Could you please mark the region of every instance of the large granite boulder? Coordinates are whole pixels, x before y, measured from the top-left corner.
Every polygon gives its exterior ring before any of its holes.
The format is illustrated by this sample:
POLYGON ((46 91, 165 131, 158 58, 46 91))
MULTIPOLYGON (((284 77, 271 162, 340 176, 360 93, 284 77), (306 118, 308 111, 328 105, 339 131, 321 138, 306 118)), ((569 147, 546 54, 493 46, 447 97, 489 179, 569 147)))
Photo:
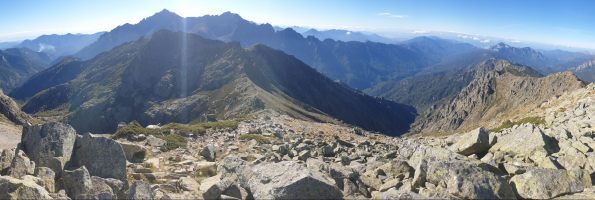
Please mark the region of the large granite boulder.
POLYGON ((523 174, 512 177, 510 181, 512 185, 520 196, 527 199, 547 199, 557 197, 562 195, 582 192, 587 187, 591 187, 591 182, 590 175, 581 170, 567 170, 547 169, 535 168, 537 169, 532 169, 523 174))
POLYGON ((334 185, 332 179, 326 175, 316 171, 310 170, 303 164, 292 161, 284 161, 277 163, 265 163, 257 165, 252 168, 252 176, 248 183, 250 191, 255 199, 338 199, 342 198, 342 191, 334 185))
POLYGON ((481 154, 487 152, 490 147, 489 139, 490 137, 488 131, 483 128, 478 128, 459 137, 460 139, 450 148, 454 151, 460 154, 467 156, 474 154, 481 154))
POLYGON ((126 183, 127 182, 126 169, 126 158, 123 150, 120 144, 114 140, 108 138, 95 136, 87 132, 86 134, 77 136, 76 142, 71 161, 74 168, 85 166, 91 175, 103 178, 112 178, 120 180, 126 183))
POLYGON ((37 185, 34 181, 29 179, 23 180, 17 179, 12 177, 4 176, 0 176, 0 199, 52 199, 48 191, 47 191, 41 186, 37 185))
POLYGON ((498 141, 488 150, 493 153, 497 151, 502 151, 514 155, 528 156, 532 155, 536 151, 546 152, 549 154, 559 151, 559 148, 557 144, 554 139, 544 134, 540 128, 535 126, 531 124, 524 124, 517 127, 512 128, 502 135, 498 136, 498 141))
POLYGON ((422 187, 427 187, 429 183, 433 186, 442 186, 444 190, 443 192, 447 194, 465 199, 514 199, 515 195, 509 183, 499 174, 499 170, 489 165, 482 163, 475 163, 453 160, 449 161, 439 160, 423 160, 416 168, 416 173, 414 177, 416 184, 422 187))
POLYGON ((64 168, 65 163, 70 160, 76 137, 76 131, 69 125, 56 122, 53 122, 44 124, 28 126, 24 126, 21 139, 21 148, 29 157, 33 161, 40 167, 49 167, 55 172, 61 172, 64 168))

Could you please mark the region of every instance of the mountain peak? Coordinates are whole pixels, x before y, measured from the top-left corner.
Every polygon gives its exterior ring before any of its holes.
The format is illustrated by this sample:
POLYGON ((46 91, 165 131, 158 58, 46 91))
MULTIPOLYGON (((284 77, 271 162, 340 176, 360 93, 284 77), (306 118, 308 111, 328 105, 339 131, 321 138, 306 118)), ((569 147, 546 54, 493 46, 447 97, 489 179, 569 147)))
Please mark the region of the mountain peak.
POLYGON ((175 13, 170 11, 166 9, 161 10, 161 11, 156 13, 150 17, 146 18, 148 19, 161 18, 159 19, 166 18, 181 18, 180 16, 175 13))
POLYGON ((230 12, 231 11, 227 11, 223 13, 219 16, 221 17, 235 19, 239 19, 243 20, 243 19, 239 14, 230 12))
POLYGON ((498 43, 497 44, 492 46, 493 47, 490 47, 491 50, 495 50, 504 49, 512 48, 513 47, 503 42, 500 42, 498 43))

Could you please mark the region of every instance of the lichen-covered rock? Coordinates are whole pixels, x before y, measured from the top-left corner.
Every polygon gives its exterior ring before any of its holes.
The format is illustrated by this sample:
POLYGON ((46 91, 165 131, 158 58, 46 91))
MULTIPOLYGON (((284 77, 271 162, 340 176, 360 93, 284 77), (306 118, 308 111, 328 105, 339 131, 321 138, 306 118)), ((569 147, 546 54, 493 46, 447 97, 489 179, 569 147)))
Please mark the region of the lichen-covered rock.
POLYGON ((23 151, 19 150, 19 151, 14 157, 11 163, 11 165, 9 171, 9 175, 16 178, 21 178, 22 176, 29 175, 33 175, 35 171, 35 163, 28 158, 23 151))
POLYGON ((15 149, 13 148, 11 149, 2 149, 0 153, 0 175, 4 175, 7 174, 13 159, 15 155, 15 149))
POLYGON ((317 171, 310 170, 302 164, 292 161, 283 161, 278 163, 266 163, 260 164, 252 168, 253 175, 249 182, 249 188, 255 199, 337 199, 342 198, 342 192, 333 183, 331 178, 317 171))
POLYGON ((39 178, 41 180, 41 184, 40 185, 44 187, 47 191, 51 193, 55 193, 55 177, 56 177, 55 173, 52 169, 45 167, 37 167, 35 171, 35 176, 39 178))
POLYGON ((532 199, 547 199, 557 197, 561 195, 582 192, 586 186, 591 187, 591 182, 590 175, 581 170, 567 170, 545 169, 536 168, 527 171, 526 173, 512 177, 510 181, 512 185, 516 190, 519 195, 523 198, 532 199))
POLYGON ((0 176, 0 199, 15 199, 13 200, 20 199, 52 199, 49 192, 45 190, 42 186, 37 185, 34 181, 30 180, 20 180, 12 177, 4 176, 0 176))
POLYGON ((61 172, 63 169, 66 162, 70 160, 76 137, 76 131, 69 125, 56 122, 52 122, 44 124, 28 126, 24 126, 21 141, 21 146, 23 150, 29 157, 33 161, 40 167, 49 167, 55 172, 61 172))
POLYGON ((123 150, 120 144, 112 139, 95 136, 87 132, 86 134, 77 136, 76 142, 71 161, 74 167, 80 167, 85 166, 91 175, 103 178, 112 178, 127 182, 126 169, 126 158, 123 150))
POLYGON ((75 170, 65 170, 62 175, 62 184, 68 196, 75 199, 80 199, 86 197, 88 193, 92 188, 92 182, 91 177, 87 169, 84 166, 75 170))

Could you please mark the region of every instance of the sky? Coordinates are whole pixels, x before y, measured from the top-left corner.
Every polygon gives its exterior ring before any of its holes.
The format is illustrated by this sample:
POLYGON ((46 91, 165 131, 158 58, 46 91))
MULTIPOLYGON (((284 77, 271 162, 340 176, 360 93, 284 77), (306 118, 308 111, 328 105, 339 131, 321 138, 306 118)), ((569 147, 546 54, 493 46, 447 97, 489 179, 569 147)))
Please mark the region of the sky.
POLYGON ((259 23, 268 23, 279 26, 301 26, 328 29, 334 28, 372 32, 388 35, 405 32, 424 32, 433 31, 450 32, 495 37, 590 49, 595 49, 595 0, 411 0, 194 0, 18 0, 0 0, 0 42, 28 39, 44 34, 91 33, 110 30, 123 23, 135 23, 163 9, 167 9, 182 16, 200 16, 208 14, 214 15, 229 11, 240 14, 245 19, 259 23))

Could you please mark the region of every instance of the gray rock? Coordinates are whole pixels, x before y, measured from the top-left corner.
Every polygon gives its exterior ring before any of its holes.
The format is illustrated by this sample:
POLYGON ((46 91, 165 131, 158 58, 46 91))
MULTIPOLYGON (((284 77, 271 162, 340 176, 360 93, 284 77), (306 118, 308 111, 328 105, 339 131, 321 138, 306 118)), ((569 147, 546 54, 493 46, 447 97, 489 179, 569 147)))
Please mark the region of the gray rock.
MULTIPOLYGON (((494 173, 498 169, 483 163, 476 163, 452 160, 451 161, 431 160, 427 160, 427 162, 421 162, 420 166, 417 170, 424 170, 426 167, 426 172, 417 172, 414 181, 417 187, 423 180, 425 174, 425 182, 436 185, 443 185, 447 192, 451 195, 466 199, 515 199, 515 194, 507 181, 498 174, 494 173)), ((419 186, 425 186, 426 183, 424 183, 419 186)))
POLYGON ((35 163, 28 158, 23 151, 19 150, 18 152, 13 159, 11 163, 11 165, 9 169, 9 175, 16 178, 21 178, 22 176, 29 175, 33 175, 35 171, 35 163))
POLYGON ((304 161, 305 161, 311 156, 310 154, 310 150, 305 150, 301 151, 298 155, 298 159, 304 161))
POLYGON ((84 198, 89 199, 116 199, 117 197, 110 184, 108 184, 108 181, 102 178, 94 176, 92 176, 91 179, 92 185, 92 189, 88 193, 86 197, 84 198))
POLYGON ((321 147, 320 151, 322 156, 327 157, 334 157, 335 155, 335 154, 334 150, 332 146, 327 144, 328 145, 326 145, 322 147, 321 147))
POLYGON ((130 188, 127 199, 144 200, 152 200, 153 196, 150 185, 148 183, 141 181, 134 181, 130 188))
POLYGON ((491 152, 500 151, 509 153, 515 155, 529 156, 535 151, 540 151, 547 152, 548 154, 559 151, 559 148, 556 144, 555 140, 544 134, 541 129, 531 124, 524 124, 512 129, 511 128, 511 133, 504 135, 498 137, 498 141, 488 150, 491 152))
POLYGON ((75 147, 71 161, 72 164, 75 168, 85 166, 91 175, 103 178, 112 178, 120 180, 125 183, 127 182, 126 169, 126 158, 123 150, 120 144, 112 139, 95 136, 89 133, 87 133, 82 136, 77 136, 75 147))
POLYGON ((65 170, 62 175, 62 184, 68 196, 74 199, 81 199, 87 197, 88 193, 92 190, 92 182, 91 177, 87 169, 84 166, 80 168, 75 170, 65 170))
POLYGON ((216 158, 216 148, 212 145, 206 145, 201 152, 201 154, 207 161, 214 162, 216 158))
POLYGON ((373 199, 389 200, 394 199, 429 199, 426 197, 415 193, 396 190, 395 188, 392 188, 384 192, 379 192, 373 193, 372 198, 373 199))
POLYGON ((23 150, 29 157, 33 161, 40 167, 49 167, 55 172, 60 173, 64 168, 65 163, 70 160, 76 138, 76 131, 69 125, 56 122, 52 122, 44 124, 28 126, 24 126, 21 141, 21 146, 23 150))
POLYGON ((124 152, 126 158, 129 162, 136 163, 142 163, 144 160, 147 153, 147 151, 145 147, 136 144, 125 142, 119 142, 124 152))
POLYGON ((198 190, 200 185, 194 178, 188 177, 183 177, 179 179, 178 184, 180 188, 181 189, 185 191, 194 191, 198 190))
POLYGON ((222 195, 228 196, 236 199, 240 199, 243 200, 248 199, 249 194, 247 190, 241 187, 240 185, 236 184, 229 187, 224 191, 223 191, 222 195))
POLYGON ((52 199, 49 192, 31 180, 20 180, 12 177, 4 176, 0 176, 0 199, 52 199))
POLYGON ((166 144, 166 141, 162 139, 154 137, 155 136, 150 135, 146 137, 146 144, 155 147, 160 147, 166 144))
POLYGON ((579 170, 567 170, 545 169, 535 168, 537 169, 528 170, 526 173, 512 177, 510 181, 513 186, 521 198, 536 199, 547 199, 556 197, 567 194, 582 192, 585 188, 585 186, 590 187, 591 185, 591 180, 589 174, 579 170))
POLYGON ((0 175, 4 175, 8 174, 8 171, 13 160, 15 155, 15 149, 13 148, 11 149, 5 149, 1 150, 0 157, 0 175))
POLYGON ((488 131, 483 128, 479 128, 465 134, 461 136, 459 141, 454 144, 451 148, 454 151, 460 154, 467 156, 474 154, 481 154, 486 152, 490 147, 490 143, 489 139, 490 137, 488 131))
POLYGON ((226 188, 222 188, 220 184, 221 180, 221 175, 217 175, 217 176, 210 177, 202 180, 200 184, 200 190, 202 193, 202 198, 207 199, 218 199, 226 188))
POLYGON ((249 181, 249 188, 252 194, 255 199, 337 199, 342 198, 342 191, 333 184, 333 180, 329 177, 317 171, 310 170, 302 164, 291 161, 284 161, 277 163, 262 163, 252 168, 252 177, 249 181))
POLYGON ((46 167, 37 167, 35 171, 35 176, 41 179, 41 183, 40 185, 44 187, 47 191, 51 193, 55 193, 55 180, 56 176, 55 172, 51 169, 46 167))

